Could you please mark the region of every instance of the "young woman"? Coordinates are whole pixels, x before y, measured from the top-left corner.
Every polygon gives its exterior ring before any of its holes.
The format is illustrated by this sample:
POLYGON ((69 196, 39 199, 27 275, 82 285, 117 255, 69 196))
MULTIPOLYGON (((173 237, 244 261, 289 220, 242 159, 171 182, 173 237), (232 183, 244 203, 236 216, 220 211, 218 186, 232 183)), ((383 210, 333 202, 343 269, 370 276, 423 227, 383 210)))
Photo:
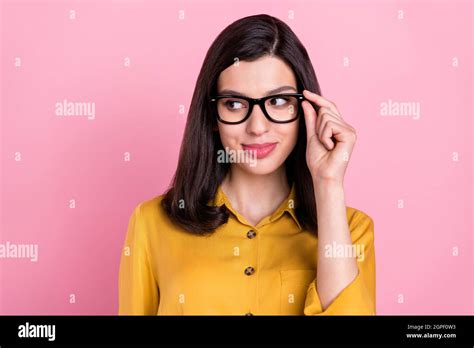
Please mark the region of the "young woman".
POLYGON ((363 212, 345 205, 343 179, 356 139, 356 131, 342 117, 334 103, 323 97, 307 51, 293 32, 284 22, 267 15, 256 15, 243 18, 231 24, 213 42, 203 62, 190 107, 177 169, 170 188, 166 193, 138 204, 130 219, 119 271, 119 314, 170 315, 306 315, 375 314, 375 261, 373 220, 363 212))

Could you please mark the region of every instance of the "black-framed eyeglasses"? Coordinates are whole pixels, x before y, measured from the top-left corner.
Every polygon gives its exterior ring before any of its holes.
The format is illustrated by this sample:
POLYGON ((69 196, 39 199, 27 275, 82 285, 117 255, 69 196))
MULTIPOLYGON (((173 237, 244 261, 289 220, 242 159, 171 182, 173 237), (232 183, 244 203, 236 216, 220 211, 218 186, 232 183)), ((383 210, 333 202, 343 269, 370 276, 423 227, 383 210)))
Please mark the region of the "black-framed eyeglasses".
POLYGON ((277 94, 255 99, 238 95, 229 95, 231 94, 211 96, 210 102, 216 104, 216 111, 218 120, 223 123, 228 124, 238 124, 244 122, 250 117, 254 105, 258 104, 267 119, 276 123, 287 123, 295 121, 299 116, 302 108, 301 104, 305 97, 300 93, 288 93, 286 94, 277 94))

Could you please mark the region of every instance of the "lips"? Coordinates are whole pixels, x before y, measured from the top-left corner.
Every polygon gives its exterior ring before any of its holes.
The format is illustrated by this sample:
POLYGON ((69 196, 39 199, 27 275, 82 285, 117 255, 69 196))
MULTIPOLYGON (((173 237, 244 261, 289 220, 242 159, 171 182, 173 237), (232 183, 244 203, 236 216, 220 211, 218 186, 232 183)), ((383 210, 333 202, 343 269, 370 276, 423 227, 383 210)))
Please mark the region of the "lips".
POLYGON ((245 150, 249 150, 253 152, 255 152, 257 158, 263 158, 267 156, 273 151, 277 144, 278 143, 264 143, 260 144, 254 143, 256 144, 242 144, 243 149, 245 150))

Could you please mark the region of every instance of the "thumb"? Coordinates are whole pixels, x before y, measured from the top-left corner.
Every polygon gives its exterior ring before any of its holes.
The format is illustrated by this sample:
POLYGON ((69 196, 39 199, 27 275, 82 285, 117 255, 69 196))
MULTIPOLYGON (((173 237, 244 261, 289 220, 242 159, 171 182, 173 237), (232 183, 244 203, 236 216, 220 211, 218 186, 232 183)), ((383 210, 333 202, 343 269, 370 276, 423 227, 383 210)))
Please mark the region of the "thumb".
POLYGON ((306 100, 302 102, 302 105, 304 113, 305 123, 306 126, 307 140, 309 143, 310 138, 316 134, 316 124, 317 114, 315 110, 311 104, 307 101, 306 100))
POLYGON ((305 100, 302 105, 304 112, 305 121, 307 136, 307 146, 312 138, 315 143, 318 151, 325 148, 320 139, 320 135, 316 134, 316 127, 317 113, 313 106, 309 102, 305 100))
MULTIPOLYGON (((326 154, 328 151, 320 140, 318 134, 316 134, 316 127, 317 113, 313 106, 307 101, 303 101, 302 105, 304 112, 305 120, 307 135, 307 150, 310 155, 310 161, 313 161, 317 160, 326 154)), ((307 164, 310 165, 310 163, 307 164)))

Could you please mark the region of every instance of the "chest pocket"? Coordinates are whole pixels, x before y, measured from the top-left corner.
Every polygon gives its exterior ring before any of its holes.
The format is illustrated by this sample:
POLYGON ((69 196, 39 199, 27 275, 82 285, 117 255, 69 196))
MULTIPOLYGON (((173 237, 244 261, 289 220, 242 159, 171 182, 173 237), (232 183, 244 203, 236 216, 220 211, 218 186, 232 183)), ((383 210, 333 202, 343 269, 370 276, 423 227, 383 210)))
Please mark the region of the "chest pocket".
POLYGON ((304 315, 304 307, 307 291, 310 284, 315 280, 316 270, 310 269, 303 269, 299 270, 280 270, 281 289, 280 294, 280 315, 304 315))

